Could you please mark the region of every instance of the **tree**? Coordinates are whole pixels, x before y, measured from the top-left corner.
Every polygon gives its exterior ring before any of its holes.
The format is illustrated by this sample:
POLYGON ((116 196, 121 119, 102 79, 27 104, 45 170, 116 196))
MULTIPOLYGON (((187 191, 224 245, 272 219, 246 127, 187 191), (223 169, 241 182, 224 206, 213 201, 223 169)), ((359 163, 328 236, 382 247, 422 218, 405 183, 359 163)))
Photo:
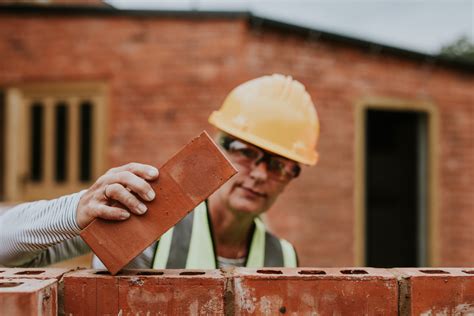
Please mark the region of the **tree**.
POLYGON ((466 60, 470 61, 474 61, 474 43, 466 36, 462 36, 451 43, 446 45, 442 47, 440 51, 440 55, 453 58, 466 60))

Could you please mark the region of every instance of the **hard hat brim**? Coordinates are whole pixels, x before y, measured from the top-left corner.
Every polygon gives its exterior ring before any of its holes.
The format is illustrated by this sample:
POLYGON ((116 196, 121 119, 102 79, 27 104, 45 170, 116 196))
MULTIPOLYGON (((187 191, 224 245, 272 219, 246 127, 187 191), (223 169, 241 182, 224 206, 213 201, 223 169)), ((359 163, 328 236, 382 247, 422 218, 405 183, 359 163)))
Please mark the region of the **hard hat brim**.
POLYGON ((281 156, 309 166, 314 166, 318 161, 319 156, 317 152, 311 152, 309 156, 304 156, 298 155, 291 151, 277 144, 272 143, 255 135, 246 132, 240 129, 232 127, 230 124, 226 124, 225 120, 222 119, 217 111, 214 111, 209 118, 209 123, 211 124, 220 130, 228 134, 241 139, 265 150, 276 154, 281 156))

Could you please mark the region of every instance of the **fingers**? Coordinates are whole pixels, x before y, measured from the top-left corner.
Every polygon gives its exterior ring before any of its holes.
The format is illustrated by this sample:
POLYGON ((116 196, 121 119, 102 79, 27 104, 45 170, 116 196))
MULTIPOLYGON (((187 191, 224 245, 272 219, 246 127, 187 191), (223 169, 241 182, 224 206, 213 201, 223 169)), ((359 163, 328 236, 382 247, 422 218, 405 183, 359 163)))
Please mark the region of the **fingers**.
POLYGON ((143 214, 147 211, 147 207, 141 202, 129 191, 122 185, 118 183, 112 183, 114 184, 107 185, 105 190, 105 194, 107 198, 114 200, 118 202, 124 206, 129 210, 134 213, 139 215, 143 214))
POLYGON ((81 197, 76 210, 76 222, 81 229, 86 227, 96 218, 101 218, 111 220, 124 220, 130 217, 130 212, 138 215, 146 212, 147 208, 140 199, 147 201, 152 201, 155 197, 155 193, 150 185, 147 181, 157 180, 159 173, 158 169, 152 166, 138 163, 129 163, 129 164, 115 168, 110 169, 107 173, 101 176, 81 197))
POLYGON ((155 197, 155 193, 152 188, 150 184, 146 181, 138 176, 130 172, 126 171, 121 172, 109 175, 104 179, 105 183, 111 184, 118 183, 137 194, 146 201, 152 201, 155 197))
POLYGON ((159 173, 158 169, 152 166, 144 164, 132 162, 125 165, 110 169, 107 173, 110 174, 115 174, 126 171, 130 172, 144 179, 149 180, 149 181, 154 180, 158 177, 159 173))
POLYGON ((128 219, 130 217, 130 213, 122 208, 111 206, 100 204, 95 209, 96 213, 94 217, 109 220, 115 220, 120 221, 128 219))
POLYGON ((120 220, 120 221, 128 219, 130 217, 130 213, 123 207, 121 207, 118 202, 114 205, 107 205, 94 199, 92 192, 86 192, 80 199, 76 213, 76 221, 79 227, 83 229, 89 225, 93 220, 97 218, 101 218, 111 220, 120 220))

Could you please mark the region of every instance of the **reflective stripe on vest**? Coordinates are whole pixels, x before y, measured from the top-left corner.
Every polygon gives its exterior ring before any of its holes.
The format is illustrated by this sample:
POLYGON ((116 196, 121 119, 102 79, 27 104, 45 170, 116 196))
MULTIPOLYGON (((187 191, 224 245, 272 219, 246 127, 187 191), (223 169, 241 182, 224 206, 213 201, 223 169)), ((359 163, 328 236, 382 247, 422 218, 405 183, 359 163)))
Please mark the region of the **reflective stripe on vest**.
MULTIPOLYGON (((153 268, 157 269, 168 268, 209 269, 216 269, 216 259, 207 212, 206 202, 203 202, 177 224, 163 235, 158 244, 153 264, 153 268)), ((255 227, 246 264, 246 267, 251 267, 255 268, 264 267, 296 267, 297 263, 296 254, 292 245, 285 240, 279 239, 267 232, 263 223, 260 218, 255 218, 255 227)))

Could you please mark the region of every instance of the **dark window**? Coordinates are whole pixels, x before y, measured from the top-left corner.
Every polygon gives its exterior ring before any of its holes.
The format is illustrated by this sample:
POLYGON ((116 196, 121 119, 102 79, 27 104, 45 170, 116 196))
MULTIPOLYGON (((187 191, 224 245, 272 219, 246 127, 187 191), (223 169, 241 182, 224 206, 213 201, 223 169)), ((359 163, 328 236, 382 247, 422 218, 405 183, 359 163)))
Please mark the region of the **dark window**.
POLYGON ((394 267, 418 266, 424 264, 425 240, 425 222, 424 191, 425 185, 424 169, 426 165, 426 114, 417 112, 368 110, 366 114, 366 231, 366 266, 381 267, 394 267))
POLYGON ((37 102, 32 105, 30 109, 31 131, 31 141, 30 172, 30 177, 33 182, 41 181, 42 177, 43 145, 43 127, 44 108, 42 104, 37 102))
POLYGON ((67 146, 68 142, 68 106, 63 102, 59 102, 55 107, 55 128, 56 126, 55 137, 55 178, 56 182, 62 182, 66 181, 67 171, 68 150, 67 146))
POLYGON ((79 170, 80 174, 80 180, 85 182, 91 180, 92 170, 92 139, 93 135, 92 124, 92 104, 89 102, 83 102, 80 106, 80 140, 79 144, 80 146, 79 150, 80 156, 80 166, 79 170))

